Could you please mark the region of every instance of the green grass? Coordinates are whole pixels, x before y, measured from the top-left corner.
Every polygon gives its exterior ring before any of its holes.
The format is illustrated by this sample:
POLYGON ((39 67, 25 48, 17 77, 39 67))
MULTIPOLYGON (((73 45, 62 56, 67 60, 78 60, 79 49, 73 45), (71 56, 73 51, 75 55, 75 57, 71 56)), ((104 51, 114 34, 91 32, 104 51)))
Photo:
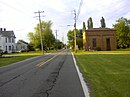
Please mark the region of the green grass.
POLYGON ((17 53, 9 54, 5 54, 2 56, 7 58, 0 58, 0 67, 11 64, 12 63, 13 63, 27 59, 33 57, 42 55, 42 53, 40 52, 25 52, 21 53, 17 53))
POLYGON ((79 52, 75 54, 76 56, 77 62, 81 65, 79 65, 81 70, 83 73, 85 79, 88 83, 90 90, 90 95, 93 97, 130 97, 130 51, 101 51, 89 52, 77 51, 79 52))

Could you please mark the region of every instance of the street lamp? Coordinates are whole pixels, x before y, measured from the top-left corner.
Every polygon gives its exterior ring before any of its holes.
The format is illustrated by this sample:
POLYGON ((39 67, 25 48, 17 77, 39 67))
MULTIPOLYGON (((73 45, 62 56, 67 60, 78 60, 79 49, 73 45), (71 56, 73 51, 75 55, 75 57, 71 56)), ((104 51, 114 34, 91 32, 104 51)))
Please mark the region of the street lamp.
POLYGON ((75 26, 73 25, 66 25, 69 26, 75 26))

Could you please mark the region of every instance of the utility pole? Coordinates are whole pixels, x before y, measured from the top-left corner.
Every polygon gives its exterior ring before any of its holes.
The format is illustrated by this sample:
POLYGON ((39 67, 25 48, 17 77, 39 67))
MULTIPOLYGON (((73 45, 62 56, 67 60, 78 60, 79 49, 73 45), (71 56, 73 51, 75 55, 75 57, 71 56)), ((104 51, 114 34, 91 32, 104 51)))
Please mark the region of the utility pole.
POLYGON ((57 31, 59 30, 55 30, 56 38, 57 41, 57 31))
POLYGON ((55 45, 56 47, 56 51, 57 49, 57 31, 59 30, 55 30, 56 38, 55 44, 56 43, 55 45))
POLYGON ((38 13, 39 20, 40 30, 40 34, 41 46, 42 53, 44 56, 43 44, 42 31, 41 19, 41 15, 39 15, 45 11, 37 11, 39 12, 34 12, 36 15, 38 13))
POLYGON ((74 10, 74 48, 75 54, 77 52, 77 48, 76 41, 76 10, 74 10))

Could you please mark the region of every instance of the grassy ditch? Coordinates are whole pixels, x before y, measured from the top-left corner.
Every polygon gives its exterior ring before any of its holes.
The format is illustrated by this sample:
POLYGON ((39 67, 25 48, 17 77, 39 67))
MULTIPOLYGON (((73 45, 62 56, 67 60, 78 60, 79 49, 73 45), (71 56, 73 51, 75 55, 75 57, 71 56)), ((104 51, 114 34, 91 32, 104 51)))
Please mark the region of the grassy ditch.
POLYGON ((90 95, 93 97, 130 97, 130 51, 103 51, 89 52, 77 51, 79 52, 75 54, 76 56, 77 61, 79 64, 80 68, 83 73, 85 79, 88 83, 90 88, 90 95))

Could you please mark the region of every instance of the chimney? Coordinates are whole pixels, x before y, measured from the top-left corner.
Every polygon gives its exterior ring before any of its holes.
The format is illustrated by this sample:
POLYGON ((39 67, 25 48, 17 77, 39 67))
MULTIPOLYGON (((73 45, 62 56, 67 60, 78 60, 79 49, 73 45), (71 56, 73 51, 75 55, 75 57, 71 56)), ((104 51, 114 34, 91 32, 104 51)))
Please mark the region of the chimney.
POLYGON ((4 28, 4 31, 6 31, 6 28, 4 28))

